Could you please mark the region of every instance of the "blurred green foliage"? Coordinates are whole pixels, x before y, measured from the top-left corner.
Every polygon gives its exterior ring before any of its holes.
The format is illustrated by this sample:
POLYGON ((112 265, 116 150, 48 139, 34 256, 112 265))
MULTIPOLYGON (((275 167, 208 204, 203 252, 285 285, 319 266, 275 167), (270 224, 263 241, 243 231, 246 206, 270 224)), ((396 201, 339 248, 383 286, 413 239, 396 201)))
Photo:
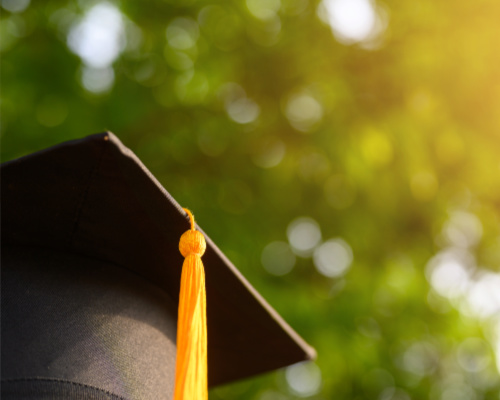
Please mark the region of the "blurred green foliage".
POLYGON ((211 399, 374 399, 387 400, 428 399, 459 400, 499 399, 500 331, 500 53, 498 49, 500 4, 497 0, 414 1, 410 2, 351 0, 351 27, 368 15, 357 34, 342 29, 342 0, 236 0, 65 1, 3 0, 0 22, 2 66, 2 157, 4 161, 68 140, 108 129, 130 147, 179 202, 195 211, 198 222, 268 301, 319 352, 317 361, 212 390, 211 399))

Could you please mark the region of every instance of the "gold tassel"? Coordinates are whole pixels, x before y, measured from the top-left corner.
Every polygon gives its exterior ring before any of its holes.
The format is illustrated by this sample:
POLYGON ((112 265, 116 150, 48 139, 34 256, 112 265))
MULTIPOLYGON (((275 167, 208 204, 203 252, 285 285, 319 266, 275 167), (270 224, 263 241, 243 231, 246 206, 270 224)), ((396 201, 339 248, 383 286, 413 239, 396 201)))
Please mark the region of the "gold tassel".
POLYGON ((182 269, 178 314, 177 335, 177 353, 174 400, 208 400, 207 369, 207 339, 206 316, 206 296, 204 268, 201 258, 206 248, 206 243, 203 234, 195 229, 194 217, 189 210, 183 209, 189 216, 191 224, 191 229, 187 231, 180 237, 179 250, 185 258, 182 269))

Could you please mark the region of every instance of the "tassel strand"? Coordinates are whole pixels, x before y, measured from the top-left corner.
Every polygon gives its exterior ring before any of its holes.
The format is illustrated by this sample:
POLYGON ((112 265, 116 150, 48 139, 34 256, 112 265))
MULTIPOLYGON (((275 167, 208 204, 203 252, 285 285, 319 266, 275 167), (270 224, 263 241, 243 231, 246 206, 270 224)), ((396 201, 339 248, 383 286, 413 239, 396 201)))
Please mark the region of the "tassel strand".
POLYGON ((191 228, 182 235, 179 244, 179 250, 185 258, 182 269, 178 314, 177 337, 177 353, 174 400, 208 400, 207 372, 207 339, 206 316, 206 296, 204 267, 201 258, 206 249, 206 243, 203 234, 195 229, 194 217, 188 209, 183 210, 190 216, 191 228))

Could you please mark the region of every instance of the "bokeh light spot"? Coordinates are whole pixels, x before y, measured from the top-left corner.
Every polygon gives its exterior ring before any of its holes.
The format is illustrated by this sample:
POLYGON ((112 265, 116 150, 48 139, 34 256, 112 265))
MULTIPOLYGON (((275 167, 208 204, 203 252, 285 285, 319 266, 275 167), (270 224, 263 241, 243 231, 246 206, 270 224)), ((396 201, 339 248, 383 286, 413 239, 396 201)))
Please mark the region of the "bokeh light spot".
POLYGON ((156 68, 156 64, 152 58, 148 58, 139 63, 138 64, 133 73, 133 78, 138 82, 145 85, 145 86, 149 86, 149 83, 152 77, 154 76, 156 68))
POLYGON ((205 99, 210 89, 209 82, 205 74, 201 72, 192 70, 188 70, 178 77, 175 82, 175 91, 179 100, 186 105, 192 105, 202 103, 205 99))
POLYGON ((473 246, 478 243, 482 236, 483 230, 480 220, 473 214, 462 211, 455 211, 452 212, 448 221, 444 224, 443 231, 444 237, 449 244, 459 247, 465 247, 473 246))
POLYGON ((315 249, 313 257, 315 268, 323 275, 332 278, 343 275, 349 268, 353 259, 353 254, 350 246, 344 240, 337 238, 331 239, 325 242, 315 249))
POLYGON ((286 153, 286 147, 284 143, 280 140, 276 138, 266 137, 256 147, 254 151, 252 156, 252 160, 254 164, 262 168, 271 168, 277 166, 283 159, 286 153))
POLYGON ((296 258, 287 242, 280 241, 276 241, 267 245, 262 251, 261 260, 263 267, 270 273, 277 276, 281 276, 290 272, 296 264, 296 258))
POLYGON ((438 182, 435 174, 429 171, 424 171, 414 174, 411 178, 410 185, 411 191, 415 199, 425 202, 433 199, 438 189, 438 182))
POLYGON ((468 338, 460 344, 457 350, 457 356, 459 364, 465 371, 475 373, 482 371, 491 363, 491 351, 490 347, 486 341, 480 338, 468 338))
POLYGON ((393 158, 393 147, 387 135, 375 129, 368 129, 362 136, 360 142, 361 151, 364 158, 368 163, 374 166, 383 166, 389 164, 393 158))
POLYGON ((470 309, 474 314, 482 318, 486 318, 495 315, 500 315, 500 274, 487 271, 482 271, 476 279, 470 285, 467 295, 467 302, 470 309))
POLYGON ((169 46, 165 46, 164 55, 165 59, 170 66, 175 69, 182 71, 188 70, 194 67, 194 62, 191 56, 182 51, 176 50, 169 46))
POLYGON ((300 397, 308 397, 314 395, 319 392, 322 382, 321 372, 318 366, 312 362, 308 362, 304 363, 296 364, 287 368, 285 374, 287 382, 292 393, 300 397))
POLYGON ((285 115, 292 126, 299 131, 305 133, 310 132, 315 125, 323 118, 323 107, 315 98, 307 94, 294 94, 288 100, 285 109, 285 115))
POLYGON ((435 147, 437 155, 440 161, 444 164, 452 165, 456 163, 461 160, 465 152, 465 148, 463 140, 459 134, 453 131, 446 131, 436 136, 435 147))
POLYGON ((20 13, 26 10, 30 4, 30 0, 2 0, 1 2, 2 8, 12 13, 20 13))
POLYGON ((123 50, 126 44, 125 30, 122 15, 119 9, 111 3, 103 2, 94 6, 87 12, 82 20, 71 27, 67 39, 68 45, 73 52, 80 56, 83 62, 89 67, 96 69, 104 69, 110 66, 123 50))
POLYGON ((477 400, 476 391, 475 393, 474 389, 465 383, 458 382, 453 385, 446 387, 443 391, 440 400, 477 400))
POLYGON ((275 17, 281 6, 280 0, 246 0, 246 4, 248 9, 253 16, 262 20, 267 20, 275 17))
POLYGON ((274 15, 274 16, 268 19, 258 21, 248 33, 251 39, 257 44, 261 46, 269 47, 275 45, 279 41, 281 37, 282 25, 280 17, 278 15, 274 15))
POLYGON ((299 217, 292 221, 287 228, 287 237, 294 253, 300 256, 307 257, 312 255, 314 248, 318 245, 321 240, 321 233, 319 225, 314 219, 307 217, 299 217))
POLYGON ((369 317, 361 317, 356 322, 357 328, 360 333, 365 336, 374 339, 380 339, 381 335, 381 331, 379 323, 373 318, 369 317))
POLYGON ((166 35, 168 43, 171 47, 177 49, 182 50, 186 50, 192 48, 196 43, 198 39, 199 35, 199 29, 198 25, 196 21, 190 18, 184 18, 180 17, 173 20, 168 26, 166 31, 166 35))
POLYGON ((449 250, 440 253, 430 260, 427 266, 427 276, 432 286, 440 295, 449 299, 453 299, 465 293, 470 284, 470 268, 468 265, 467 258, 465 253, 449 250))
POLYGON ((437 100, 435 95, 430 91, 426 88, 418 88, 409 95, 407 99, 407 105, 410 110, 414 113, 420 117, 428 116, 433 114, 437 106, 437 100))
POLYGON ((226 110, 229 117, 234 121, 240 124, 246 124, 252 122, 259 116, 260 112, 260 107, 252 100, 248 98, 240 98, 230 102, 226 106, 226 110))
POLYGON ((404 353, 403 358, 403 365, 404 369, 416 375, 423 376, 432 374, 438 366, 439 360, 439 355, 435 347, 429 343, 425 342, 417 342, 408 347, 404 353))
POLYGON ((230 7, 223 7, 216 5, 210 5, 201 9, 198 15, 198 21, 203 31, 204 36, 218 48, 224 51, 231 51, 241 46, 244 42, 243 27, 243 23, 239 13, 230 7))
POLYGON ((112 87, 114 80, 114 71, 112 67, 99 68, 87 67, 82 67, 82 84, 85 89, 91 92, 97 93, 101 93, 106 92, 112 87))
POLYGON ((229 82, 223 85, 222 85, 218 92, 219 97, 223 100, 225 109, 230 119, 240 124, 247 124, 256 120, 260 113, 260 108, 258 104, 247 96, 245 90, 239 85, 233 82, 229 82))
POLYGON ((495 351, 495 358, 497 370, 500 371, 500 319, 497 319, 495 327, 494 325, 494 330, 492 339, 493 347, 495 351))

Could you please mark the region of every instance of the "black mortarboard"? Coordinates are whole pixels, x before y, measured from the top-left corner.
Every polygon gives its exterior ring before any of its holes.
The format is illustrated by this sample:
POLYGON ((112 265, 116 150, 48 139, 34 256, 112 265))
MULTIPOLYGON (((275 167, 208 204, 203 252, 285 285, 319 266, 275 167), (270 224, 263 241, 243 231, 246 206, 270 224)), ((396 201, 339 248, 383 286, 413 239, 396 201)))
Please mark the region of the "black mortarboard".
MULTIPOLYGON (((90 395, 97 399, 171 399, 174 378, 176 321, 181 269, 183 258, 178 249, 179 237, 190 227, 184 211, 131 151, 110 132, 70 142, 3 164, 1 170, 2 293, 1 354, 2 396, 19 393, 36 398, 82 398, 90 395)), ((203 258, 206 274, 208 343, 208 380, 211 387, 313 358, 315 353, 261 297, 206 235, 207 250, 203 258)))

